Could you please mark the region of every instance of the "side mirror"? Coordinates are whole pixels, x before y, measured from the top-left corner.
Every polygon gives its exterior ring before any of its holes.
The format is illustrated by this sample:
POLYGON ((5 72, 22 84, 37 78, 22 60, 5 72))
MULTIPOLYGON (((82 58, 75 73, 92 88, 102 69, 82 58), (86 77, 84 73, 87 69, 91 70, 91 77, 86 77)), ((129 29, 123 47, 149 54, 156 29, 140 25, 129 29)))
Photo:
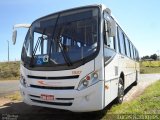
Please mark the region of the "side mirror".
POLYGON ((108 27, 109 33, 109 37, 115 37, 116 35, 116 24, 115 20, 111 19, 108 23, 108 25, 109 29, 108 27))
POLYGON ((17 30, 14 30, 12 36, 12 41, 15 46, 17 35, 17 30))
POLYGON ((17 24, 13 26, 13 30, 12 39, 13 44, 17 43, 16 42, 17 35, 17 31, 16 28, 28 28, 32 25, 30 24, 17 24))

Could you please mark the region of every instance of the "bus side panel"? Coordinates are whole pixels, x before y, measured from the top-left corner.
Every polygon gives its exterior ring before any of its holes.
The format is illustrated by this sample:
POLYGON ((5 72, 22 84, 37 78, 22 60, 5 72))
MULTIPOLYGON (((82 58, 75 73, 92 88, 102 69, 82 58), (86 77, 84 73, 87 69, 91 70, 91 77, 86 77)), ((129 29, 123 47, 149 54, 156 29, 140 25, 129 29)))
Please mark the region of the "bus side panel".
POLYGON ((136 74, 135 61, 123 55, 119 55, 118 65, 119 67, 119 74, 120 76, 122 72, 124 75, 124 85, 125 89, 131 85, 136 79, 134 78, 136 78, 136 74))
POLYGON ((128 82, 128 83, 129 84, 125 85, 125 88, 129 87, 136 79, 136 70, 135 61, 128 58, 127 63, 127 69, 126 73, 125 71, 126 79, 128 82))
POLYGON ((118 71, 118 55, 116 54, 112 59, 112 61, 108 64, 105 66, 105 106, 106 106, 116 98, 118 94, 118 82, 119 78, 118 71))
POLYGON ((101 99, 99 100, 102 100, 98 102, 102 105, 101 106, 102 110, 104 107, 104 62, 102 58, 103 58, 103 48, 101 48, 100 52, 96 58, 95 59, 95 71, 98 71, 99 75, 98 77, 101 81, 102 79, 102 83, 100 88, 96 88, 98 89, 102 89, 100 90, 99 91, 99 96, 101 99))

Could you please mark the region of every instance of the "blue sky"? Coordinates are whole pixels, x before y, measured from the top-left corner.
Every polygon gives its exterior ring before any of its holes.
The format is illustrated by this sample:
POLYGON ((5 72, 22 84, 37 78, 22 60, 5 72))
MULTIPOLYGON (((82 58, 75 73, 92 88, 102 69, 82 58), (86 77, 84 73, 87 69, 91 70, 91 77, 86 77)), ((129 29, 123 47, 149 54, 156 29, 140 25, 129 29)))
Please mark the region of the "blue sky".
POLYGON ((122 0, 42 0, 4 0, 0 2, 0 61, 6 61, 7 59, 7 40, 9 40, 10 42, 10 60, 20 60, 20 58, 21 50, 24 39, 26 32, 27 31, 23 29, 19 29, 18 32, 17 42, 16 45, 12 45, 12 39, 11 41, 12 34, 12 28, 14 24, 23 23, 31 23, 36 19, 42 16, 61 10, 78 6, 88 5, 89 4, 102 3, 104 4, 111 9, 113 14, 119 23, 122 28, 127 34, 133 43, 137 48, 139 50, 140 56, 149 55, 156 53, 160 48, 160 13, 159 15, 160 7, 160 1, 158 0, 122 0))

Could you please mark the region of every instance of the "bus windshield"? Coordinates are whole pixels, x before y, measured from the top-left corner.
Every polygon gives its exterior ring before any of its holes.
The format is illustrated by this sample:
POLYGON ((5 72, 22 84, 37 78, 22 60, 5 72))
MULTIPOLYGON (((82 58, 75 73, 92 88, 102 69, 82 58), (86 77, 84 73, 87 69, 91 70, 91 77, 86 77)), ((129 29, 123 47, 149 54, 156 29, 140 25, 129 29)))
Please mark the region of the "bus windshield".
POLYGON ((97 50, 98 44, 98 9, 96 8, 85 8, 87 9, 83 9, 65 12, 58 13, 41 18, 35 21, 31 26, 26 36, 23 47, 22 52, 22 61, 28 64, 32 67, 41 67, 46 66, 44 67, 62 66, 64 65, 69 66, 73 66, 76 62, 80 62, 94 54, 97 50))

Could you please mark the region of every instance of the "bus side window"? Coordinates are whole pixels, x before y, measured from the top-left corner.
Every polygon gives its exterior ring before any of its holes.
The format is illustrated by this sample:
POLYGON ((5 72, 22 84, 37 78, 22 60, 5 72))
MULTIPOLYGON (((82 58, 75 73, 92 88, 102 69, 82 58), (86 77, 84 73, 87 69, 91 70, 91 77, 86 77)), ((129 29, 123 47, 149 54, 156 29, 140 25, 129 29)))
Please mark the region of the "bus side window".
POLYGON ((139 61, 139 54, 137 50, 137 61, 139 61))
POLYGON ((117 51, 119 53, 121 53, 120 44, 119 38, 118 25, 117 28, 116 35, 117 33, 116 38, 117 51))
POLYGON ((134 60, 136 60, 135 48, 133 45, 133 55, 134 53, 133 57, 134 55, 134 60))
POLYGON ((118 35, 120 46, 120 53, 124 55, 125 55, 126 51, 125 53, 125 49, 124 36, 122 31, 118 26, 118 35))
POLYGON ((130 43, 130 51, 131 57, 133 60, 133 49, 131 41, 130 43))
POLYGON ((133 54, 133 59, 135 59, 134 47, 132 44, 133 54))
POLYGON ((125 38, 125 34, 123 32, 123 39, 124 43, 125 55, 127 55, 127 51, 125 38))
POLYGON ((108 40, 109 38, 108 43, 109 41, 108 45, 109 43, 108 47, 112 48, 110 49, 115 49, 115 41, 114 37, 109 37, 108 40))
POLYGON ((125 35, 125 38, 126 48, 127 56, 130 57, 130 50, 129 45, 129 41, 125 35))
POLYGON ((107 45, 107 37, 106 33, 107 31, 107 27, 106 29, 107 25, 106 20, 104 20, 104 24, 103 33, 104 40, 104 44, 107 45))

